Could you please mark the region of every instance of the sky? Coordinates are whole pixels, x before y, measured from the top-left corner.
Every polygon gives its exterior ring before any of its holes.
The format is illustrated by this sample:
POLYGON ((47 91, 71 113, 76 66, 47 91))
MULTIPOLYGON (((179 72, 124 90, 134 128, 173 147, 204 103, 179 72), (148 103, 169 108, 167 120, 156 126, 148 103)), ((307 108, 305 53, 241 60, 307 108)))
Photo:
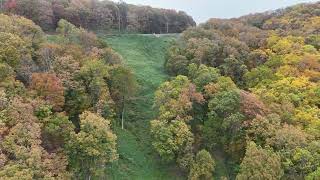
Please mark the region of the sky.
POLYGON ((251 13, 268 11, 293 5, 300 3, 309 2, 315 2, 319 0, 125 0, 125 2, 129 4, 144 5, 149 5, 154 7, 171 9, 182 10, 186 12, 194 18, 197 23, 201 23, 206 21, 211 18, 231 18, 249 14, 251 13))

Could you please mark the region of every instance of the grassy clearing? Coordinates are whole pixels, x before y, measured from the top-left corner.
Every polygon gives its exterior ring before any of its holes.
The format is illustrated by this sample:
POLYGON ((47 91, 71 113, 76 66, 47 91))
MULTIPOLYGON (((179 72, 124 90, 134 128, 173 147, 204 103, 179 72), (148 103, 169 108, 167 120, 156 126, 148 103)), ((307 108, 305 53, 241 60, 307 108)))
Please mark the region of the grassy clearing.
POLYGON ((156 37, 152 35, 131 35, 109 36, 99 36, 104 40, 116 51, 124 58, 126 65, 132 68, 137 78, 140 88, 136 100, 129 105, 126 116, 125 130, 115 129, 115 131, 118 137, 118 149, 120 157, 118 162, 109 167, 108 173, 112 179, 137 179, 142 180, 165 179, 182 179, 174 165, 173 167, 166 164, 162 164, 152 149, 149 131, 149 124, 150 120, 154 119, 156 115, 156 111, 152 108, 154 96, 154 93, 161 83, 169 78, 164 71, 163 65, 165 61, 165 55, 166 49, 170 43, 178 35, 171 35, 156 37))

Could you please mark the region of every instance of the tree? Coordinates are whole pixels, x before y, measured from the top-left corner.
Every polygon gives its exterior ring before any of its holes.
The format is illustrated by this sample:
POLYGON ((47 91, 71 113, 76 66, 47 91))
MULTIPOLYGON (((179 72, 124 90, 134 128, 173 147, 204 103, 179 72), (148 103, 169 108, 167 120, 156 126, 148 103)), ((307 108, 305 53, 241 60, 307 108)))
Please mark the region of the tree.
POLYGON ((26 52, 28 55, 28 52, 25 46, 25 43, 20 37, 13 34, 9 33, 0 32, 0 62, 5 63, 6 63, 12 67, 15 68, 20 64, 20 61, 22 57, 26 52))
POLYGON ((262 147, 257 147, 255 143, 251 142, 247 145, 246 154, 240 166, 240 171, 236 178, 238 180, 244 180, 249 179, 256 180, 265 179, 276 180, 281 178, 283 174, 283 170, 281 169, 281 165, 280 156, 270 150, 261 148, 262 147))
POLYGON ((235 84, 231 79, 230 77, 229 77, 222 76, 217 79, 217 82, 211 83, 205 86, 205 93, 207 97, 214 98, 217 93, 225 91, 229 91, 238 90, 237 86, 235 84))
POLYGON ((87 52, 91 51, 93 49, 91 48, 99 47, 99 43, 100 44, 97 37, 94 33, 90 32, 85 31, 87 30, 81 29, 80 28, 80 32, 78 36, 79 43, 86 51, 87 52))
POLYGON ((249 123, 249 124, 246 131, 247 135, 250 140, 255 142, 258 145, 262 146, 266 145, 266 141, 271 138, 273 138, 276 134, 276 133, 281 127, 281 121, 280 117, 276 114, 270 114, 264 117, 260 116, 258 116, 250 122, 249 123))
MULTIPOLYGON (((100 60, 95 59, 86 61, 82 67, 77 75, 76 79, 80 82, 81 87, 84 87, 83 92, 77 92, 78 95, 85 93, 83 99, 89 98, 85 101, 88 101, 90 106, 95 111, 99 114, 105 117, 109 117, 113 116, 114 106, 114 102, 111 97, 109 88, 107 83, 110 79, 110 71, 111 67, 105 64, 100 60)), ((74 99, 76 103, 79 100, 74 99)), ((73 98, 77 98, 76 96, 73 98)), ((72 109, 72 103, 71 106, 72 109)))
POLYGON ((173 55, 169 54, 165 64, 166 68, 170 74, 175 75, 186 75, 187 73, 187 67, 189 62, 187 58, 185 56, 181 55, 173 55))
POLYGON ((122 64, 123 60, 121 56, 113 50, 110 48, 104 48, 106 49, 102 49, 100 55, 99 59, 103 60, 106 64, 115 65, 117 65, 122 64))
POLYGON ((268 56, 267 52, 266 52, 262 50, 258 49, 256 50, 255 50, 249 53, 248 57, 249 58, 245 60, 245 63, 248 68, 249 69, 251 70, 252 69, 262 65, 268 60, 268 56))
POLYGON ((222 74, 231 78, 236 84, 240 86, 244 86, 245 82, 244 81, 244 76, 247 72, 247 68, 245 64, 232 56, 230 57, 225 59, 223 64, 220 67, 222 71, 222 74))
POLYGON ((68 142, 70 138, 70 133, 74 131, 75 128, 72 123, 65 114, 61 113, 56 113, 55 115, 52 111, 52 107, 47 105, 41 105, 35 110, 35 114, 43 125, 41 131, 42 131, 41 136, 43 143, 42 147, 43 146, 47 151, 52 152, 58 151, 62 149, 61 148, 65 146, 66 142, 68 142))
POLYGON ((314 138, 302 130, 298 127, 290 125, 283 125, 283 127, 276 130, 274 136, 266 140, 267 144, 275 150, 278 151, 281 157, 285 174, 284 177, 289 178, 298 177, 302 178, 313 171, 318 167, 319 161, 319 154, 318 150, 319 144, 317 141, 312 142, 309 140, 314 138))
POLYGON ((192 108, 192 103, 202 103, 204 100, 202 94, 197 92, 194 85, 192 84, 186 76, 178 76, 170 82, 163 83, 155 93, 155 106, 159 108, 159 119, 164 119, 167 121, 173 120, 177 118, 182 120, 188 123, 192 117, 190 115, 192 108))
POLYGON ((16 80, 14 69, 11 67, 9 65, 0 63, 0 86, 2 90, 6 93, 6 97, 9 98, 11 98, 18 95, 25 95, 26 91, 25 87, 20 81, 16 80))
POLYGON ((21 16, 23 16, 29 19, 30 19, 37 24, 43 29, 47 31, 49 30, 53 30, 54 26, 53 21, 53 12, 51 7, 51 3, 44 0, 17 0, 16 3, 14 10, 15 13, 21 16))
POLYGON ((27 85, 29 85, 31 78, 31 74, 37 69, 36 60, 36 52, 39 48, 44 39, 42 30, 31 21, 21 17, 13 15, 11 16, 3 15, 2 13, 0 20, 0 24, 3 24, 0 28, 0 41, 1 39, 0 48, 0 61, 6 63, 11 66, 14 70, 16 74, 16 79, 27 85))
POLYGON ((218 79, 220 76, 219 70, 215 68, 204 66, 206 65, 200 65, 199 67, 195 64, 190 64, 188 67, 188 76, 193 82, 197 87, 198 89, 203 90, 204 87, 210 83, 215 83, 218 79))
POLYGON ((245 115, 247 119, 252 119, 257 117, 258 116, 265 116, 269 111, 269 110, 266 106, 255 94, 245 91, 241 90, 240 93, 240 111, 245 115))
POLYGON ((190 148, 194 141, 194 137, 187 124, 180 120, 176 120, 171 122, 172 123, 166 123, 159 120, 155 120, 151 121, 151 131, 153 139, 153 143, 152 144, 157 152, 158 152, 164 162, 168 162, 177 161, 177 159, 182 158, 184 158, 178 155, 186 148, 190 148))
POLYGON ((319 50, 320 48, 320 35, 311 35, 306 38, 306 43, 311 45, 315 47, 315 48, 319 50))
POLYGON ((64 109, 68 115, 69 118, 75 126, 77 130, 80 128, 79 115, 83 112, 93 106, 91 105, 90 101, 90 97, 87 94, 83 89, 67 89, 65 93, 65 102, 64 109))
POLYGON ((240 94, 239 92, 235 90, 230 90, 232 91, 227 91, 217 92, 219 93, 215 94, 215 97, 210 100, 209 104, 209 108, 212 112, 214 111, 218 116, 222 117, 226 117, 229 115, 238 111, 240 107, 240 94))
POLYGON ((202 136, 204 139, 204 143, 208 149, 213 149, 217 147, 223 146, 225 151, 232 155, 233 160, 240 160, 244 153, 245 139, 245 120, 248 120, 246 114, 245 108, 241 108, 243 101, 241 96, 241 92, 229 77, 222 76, 218 78, 216 83, 211 83, 205 86, 205 90, 206 96, 208 100, 207 119, 205 119, 204 124, 202 130, 202 136))
POLYGON ((287 177, 301 177, 305 178, 306 176, 314 171, 316 171, 317 167, 319 167, 320 163, 319 155, 320 155, 318 150, 317 149, 319 146, 319 142, 312 142, 308 147, 304 148, 297 148, 292 154, 290 168, 287 167, 287 174, 286 172, 287 177))
POLYGON ((60 79, 57 78, 55 74, 43 73, 34 73, 32 76, 32 81, 30 87, 31 89, 35 91, 38 96, 43 97, 46 101, 52 105, 55 111, 61 111, 64 104, 64 88, 61 83, 60 79))
POLYGON ((0 32, 6 33, 10 33, 19 36, 25 43, 25 47, 33 53, 40 47, 40 45, 44 40, 44 34, 39 26, 35 25, 32 21, 22 17, 14 15, 10 16, 4 15, 5 14, 0 14, 0 24, 2 24, 2 26, 0 26, 0 32))
POLYGON ((126 106, 128 102, 132 99, 138 87, 137 82, 134 75, 131 70, 125 67, 121 66, 116 66, 118 67, 113 68, 110 73, 111 74, 110 79, 110 88, 113 99, 117 102, 118 110, 118 114, 120 114, 121 120, 121 124, 122 130, 124 127, 124 122, 126 106))
POLYGON ((214 45, 213 41, 207 38, 195 39, 197 38, 192 38, 187 40, 186 49, 186 56, 190 62, 200 65, 201 64, 207 64, 215 66, 216 64, 220 62, 216 62, 216 57, 214 56, 217 51, 219 51, 219 47, 215 44, 214 45))
POLYGON ((80 34, 80 30, 74 25, 67 21, 63 19, 62 19, 58 22, 58 26, 56 30, 60 35, 69 40, 69 42, 75 41, 77 36, 80 34))
POLYGON ((120 29, 124 30, 125 32, 127 29, 128 21, 127 17, 128 15, 129 7, 127 3, 123 1, 120 1, 118 5, 119 10, 120 14, 120 16, 119 14, 121 20, 120 23, 121 23, 120 25, 120 29))
POLYGON ((4 0, 1 0, 0 3, 0 12, 3 12, 4 10, 4 0))
POLYGON ((6 94, 4 90, 2 88, 0 91, 0 109, 1 111, 5 109, 8 105, 9 101, 7 97, 6 98, 6 94))
POLYGON ((211 148, 221 143, 225 145, 229 144, 232 140, 238 138, 241 133, 241 124, 244 119, 243 114, 239 113, 240 103, 240 97, 238 91, 223 91, 216 94, 215 97, 210 100, 208 106, 208 120, 205 122, 203 131, 207 146, 211 148))
POLYGON ((82 178, 88 180, 95 177, 104 177, 105 164, 115 161, 118 157, 116 146, 116 141, 117 137, 112 131, 110 127, 110 120, 105 119, 98 115, 87 111, 84 111, 80 116, 80 131, 77 133, 72 133, 69 141, 66 145, 66 151, 69 157, 70 167, 71 165, 74 176, 78 178, 82 178))
MULTIPOLYGON (((9 12, 14 12, 17 6, 17 4, 16 0, 7 0, 4 4, 4 9, 9 12)), ((1 5, 1 10, 3 8, 1 5)), ((3 2, 0 3, 3 4, 3 2)))
POLYGON ((250 88, 254 87, 261 84, 265 84, 272 83, 270 82, 277 79, 277 76, 273 73, 272 69, 262 65, 263 66, 256 67, 258 68, 253 68, 251 71, 246 73, 244 77, 247 85, 250 88))
POLYGON ((212 174, 214 170, 215 166, 215 163, 210 154, 210 153, 205 150, 202 150, 197 153, 197 154, 194 161, 191 166, 189 175, 188 179, 193 180, 198 180, 202 179, 207 180, 212 179, 212 174))
POLYGON ((296 127, 292 125, 288 125, 284 124, 282 128, 276 130, 275 135, 268 139, 267 140, 267 144, 272 147, 276 150, 284 150, 289 151, 294 149, 298 147, 305 147, 308 142, 309 137, 310 139, 310 135, 306 133, 298 127, 296 127))
POLYGON ((16 97, 10 103, 6 109, 0 112, 0 136, 1 140, 0 145, 0 152, 5 152, 5 157, 4 166, 0 164, 0 176, 5 179, 13 179, 18 177, 24 179, 34 179, 38 178, 43 179, 50 179, 54 178, 63 179, 70 178, 66 170, 66 167, 68 163, 66 157, 63 152, 48 152, 42 147, 41 130, 42 125, 34 115, 34 108, 31 103, 20 98, 16 97))
POLYGON ((319 178, 320 176, 320 169, 318 166, 317 170, 311 173, 306 176, 306 180, 315 180, 319 178))
POLYGON ((194 136, 188 123, 192 119, 191 112, 193 102, 202 103, 204 99, 200 93, 196 92, 195 86, 191 84, 187 77, 183 76, 178 76, 171 81, 163 83, 155 93, 155 107, 159 108, 159 117, 155 120, 151 121, 151 134, 153 138, 153 145, 156 150, 164 161, 169 162, 176 161, 182 169, 189 169, 189 167, 193 157, 193 150, 194 136))
POLYGON ((77 26, 93 30, 110 30, 114 29, 119 30, 134 30, 126 27, 132 27, 142 33, 158 33, 165 32, 166 27, 164 23, 168 23, 168 32, 173 33, 179 33, 191 26, 195 26, 195 23, 192 17, 183 12, 179 11, 154 8, 143 6, 129 5, 122 1, 118 3, 109 1, 81 0, 74 1, 54 0, 49 2, 44 0, 7 0, 5 4, 2 0, 0 2, 0 10, 6 10, 6 12, 13 12, 30 19, 47 31, 51 31, 55 29, 58 21, 62 19, 65 19, 77 26))
POLYGON ((69 55, 70 56, 55 57, 55 58, 52 63, 52 68, 60 80, 64 87, 69 88, 75 88, 79 86, 79 84, 76 80, 76 75, 79 73, 80 69, 80 63, 71 56, 69 55))

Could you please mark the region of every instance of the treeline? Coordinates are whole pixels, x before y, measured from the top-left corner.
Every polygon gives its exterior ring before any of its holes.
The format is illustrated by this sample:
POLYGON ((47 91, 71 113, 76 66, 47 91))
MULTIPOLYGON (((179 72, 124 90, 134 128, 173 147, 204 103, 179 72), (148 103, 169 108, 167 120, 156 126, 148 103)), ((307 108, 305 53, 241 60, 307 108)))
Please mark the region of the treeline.
POLYGON ((273 11, 263 13, 253 14, 241 17, 238 20, 248 25, 254 26, 264 30, 273 30, 282 35, 301 35, 306 36, 314 34, 319 34, 319 30, 318 25, 319 27, 320 6, 320 2, 312 4, 301 4, 273 11))
POLYGON ((0 0, 0 10, 8 14, 12 13, 20 15, 32 20, 44 30, 47 31, 53 31, 55 30, 60 19, 64 19, 79 27, 91 30, 99 30, 107 32, 118 31, 125 32, 148 33, 179 33, 191 26, 195 26, 194 20, 184 12, 180 11, 153 8, 148 6, 138 6, 127 4, 122 1, 118 3, 106 0, 102 1, 96 0, 0 0))
POLYGON ((58 35, 48 37, 44 34, 39 26, 35 25, 32 21, 16 15, 9 16, 0 14, 0 144, 0 179, 85 179, 106 178, 106 166, 117 160, 118 156, 116 144, 117 137, 113 132, 112 128, 124 111, 124 106, 132 95, 136 86, 136 82, 132 72, 122 64, 122 58, 93 34, 78 28, 64 20, 59 20, 57 29, 58 35))
POLYGON ((218 177, 224 179, 320 179, 320 125, 320 54, 319 50, 320 40, 320 20, 319 15, 320 3, 298 5, 270 13, 254 14, 235 19, 212 19, 198 27, 191 28, 183 32, 180 39, 169 48, 165 67, 169 74, 173 76, 171 80, 161 85, 156 93, 155 107, 159 107, 159 117, 151 122, 151 132, 153 136, 153 146, 164 161, 169 162, 175 162, 185 173, 189 174, 189 179, 207 179, 211 178, 215 168, 215 154, 221 157, 224 153, 229 171, 228 177, 218 177))

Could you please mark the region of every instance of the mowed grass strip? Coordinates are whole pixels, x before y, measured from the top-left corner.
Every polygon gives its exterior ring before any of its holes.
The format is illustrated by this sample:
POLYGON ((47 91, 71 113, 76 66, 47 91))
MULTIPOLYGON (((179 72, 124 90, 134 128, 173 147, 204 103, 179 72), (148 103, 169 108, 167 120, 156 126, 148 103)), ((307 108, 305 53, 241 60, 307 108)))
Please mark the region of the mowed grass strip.
POLYGON ((168 80, 169 76, 164 71, 165 56, 166 50, 172 40, 178 36, 176 35, 167 35, 158 37, 151 35, 121 35, 115 36, 99 35, 104 40, 117 52, 124 58, 126 65, 132 68, 140 86, 139 91, 134 101, 128 105, 128 109, 125 119, 125 131, 118 128, 115 129, 118 137, 118 149, 120 157, 118 162, 112 165, 108 170, 111 178, 114 179, 137 179, 141 180, 166 179, 182 179, 174 165, 162 164, 160 160, 154 152, 152 148, 149 130, 150 121, 155 118, 157 113, 152 107, 153 106, 154 94, 156 90, 164 81, 168 80))

